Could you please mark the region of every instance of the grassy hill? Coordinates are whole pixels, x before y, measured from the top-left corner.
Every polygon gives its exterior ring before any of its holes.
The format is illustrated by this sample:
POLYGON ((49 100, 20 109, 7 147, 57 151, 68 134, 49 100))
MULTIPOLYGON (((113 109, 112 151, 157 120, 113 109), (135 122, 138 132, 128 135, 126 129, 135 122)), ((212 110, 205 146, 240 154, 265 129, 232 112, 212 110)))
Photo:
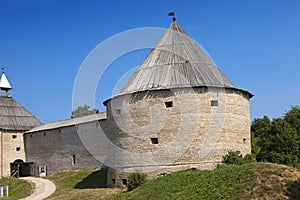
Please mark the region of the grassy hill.
POLYGON ((15 178, 1 178, 0 180, 0 184, 3 185, 8 185, 9 193, 9 197, 5 198, 1 198, 1 199, 10 200, 15 200, 20 199, 26 197, 30 195, 33 189, 33 188, 29 182, 15 178))
POLYGON ((102 199, 102 198, 115 200, 124 199, 143 199, 141 200, 155 199, 231 199, 300 199, 300 170, 286 166, 267 163, 252 163, 238 166, 234 165, 230 166, 222 166, 215 170, 211 171, 204 171, 194 170, 182 171, 170 174, 149 182, 137 189, 131 192, 127 192, 123 189, 115 188, 105 188, 106 175, 106 171, 102 170, 88 170, 64 171, 47 177, 56 184, 58 190, 48 199, 102 199))
POLYGON ((112 196, 112 199, 142 199, 140 200, 150 199, 210 199, 214 200, 219 199, 300 199, 300 172, 296 169, 282 165, 278 165, 265 163, 252 163, 252 164, 229 166, 223 166, 213 171, 205 171, 191 170, 178 172, 171 174, 165 176, 152 181, 137 189, 131 192, 126 192, 112 196))
POLYGON ((83 170, 68 170, 57 173, 47 177, 50 180, 56 185, 56 189, 55 193, 46 199, 56 200, 58 199, 62 200, 66 200, 73 199, 71 200, 93 199, 97 199, 107 197, 122 190, 118 188, 106 188, 106 180, 107 170, 91 170, 85 169, 83 170))

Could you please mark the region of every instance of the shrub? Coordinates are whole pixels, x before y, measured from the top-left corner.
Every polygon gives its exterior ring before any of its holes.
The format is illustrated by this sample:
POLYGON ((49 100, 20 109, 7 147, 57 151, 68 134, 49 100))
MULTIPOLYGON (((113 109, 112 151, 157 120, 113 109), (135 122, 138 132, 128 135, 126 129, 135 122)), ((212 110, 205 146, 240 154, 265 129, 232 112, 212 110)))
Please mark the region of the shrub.
POLYGON ((285 157, 286 156, 282 153, 272 152, 270 152, 267 158, 268 161, 273 163, 277 163, 279 164, 284 163, 285 157))
POLYGON ((243 159, 241 155, 240 151, 229 151, 228 154, 227 153, 224 157, 223 155, 223 163, 228 164, 226 165, 232 164, 239 165, 243 164, 243 159))
POLYGON ((299 163, 298 156, 296 155, 291 154, 287 154, 286 156, 285 154, 284 160, 284 164, 290 165, 294 165, 298 163, 299 163))
POLYGON ((252 153, 251 154, 247 154, 244 158, 244 162, 247 163, 256 162, 256 155, 252 153))
POLYGON ((128 180, 127 188, 129 192, 130 191, 131 191, 136 188, 140 186, 146 182, 146 174, 139 172, 133 172, 135 173, 130 173, 127 178, 128 180))

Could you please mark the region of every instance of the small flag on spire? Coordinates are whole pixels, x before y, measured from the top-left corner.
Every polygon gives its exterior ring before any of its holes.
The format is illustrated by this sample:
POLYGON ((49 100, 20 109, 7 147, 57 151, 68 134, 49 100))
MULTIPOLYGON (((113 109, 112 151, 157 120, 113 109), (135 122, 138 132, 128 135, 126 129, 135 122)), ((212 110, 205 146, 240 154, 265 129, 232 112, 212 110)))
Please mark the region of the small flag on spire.
POLYGON ((169 11, 168 16, 175 16, 175 12, 170 12, 169 11))
POLYGON ((168 16, 173 16, 172 20, 175 21, 176 21, 175 12, 173 11, 171 12, 170 13, 169 11, 168 16))

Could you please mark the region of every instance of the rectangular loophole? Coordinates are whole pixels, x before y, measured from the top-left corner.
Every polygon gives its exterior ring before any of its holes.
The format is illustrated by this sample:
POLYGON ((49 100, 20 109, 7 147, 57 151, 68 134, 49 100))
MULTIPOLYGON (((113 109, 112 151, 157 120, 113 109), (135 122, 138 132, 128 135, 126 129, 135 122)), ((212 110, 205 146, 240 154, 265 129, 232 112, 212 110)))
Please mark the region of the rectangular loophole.
POLYGON ((158 138, 151 138, 151 144, 158 144, 158 138))
POLYGON ((73 166, 76 165, 76 155, 72 155, 72 164, 73 166))
POLYGON ((173 107, 173 102, 172 101, 168 101, 166 102, 165 103, 165 107, 168 108, 173 107))
POLYGON ((113 185, 117 184, 116 183, 116 179, 111 179, 113 185))
POLYGON ((218 106, 218 100, 211 100, 211 106, 218 106))

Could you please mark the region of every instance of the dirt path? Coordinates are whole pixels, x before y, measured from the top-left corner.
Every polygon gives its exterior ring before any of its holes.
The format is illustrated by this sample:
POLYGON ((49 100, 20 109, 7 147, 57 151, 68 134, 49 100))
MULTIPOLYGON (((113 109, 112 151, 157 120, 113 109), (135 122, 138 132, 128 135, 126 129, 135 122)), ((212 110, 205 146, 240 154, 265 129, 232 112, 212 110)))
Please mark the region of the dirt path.
POLYGON ((21 200, 40 200, 44 199, 48 197, 53 193, 55 192, 56 188, 56 186, 50 181, 46 179, 34 177, 23 177, 25 178, 21 178, 21 179, 32 182, 34 185, 34 192, 29 196, 21 200))

